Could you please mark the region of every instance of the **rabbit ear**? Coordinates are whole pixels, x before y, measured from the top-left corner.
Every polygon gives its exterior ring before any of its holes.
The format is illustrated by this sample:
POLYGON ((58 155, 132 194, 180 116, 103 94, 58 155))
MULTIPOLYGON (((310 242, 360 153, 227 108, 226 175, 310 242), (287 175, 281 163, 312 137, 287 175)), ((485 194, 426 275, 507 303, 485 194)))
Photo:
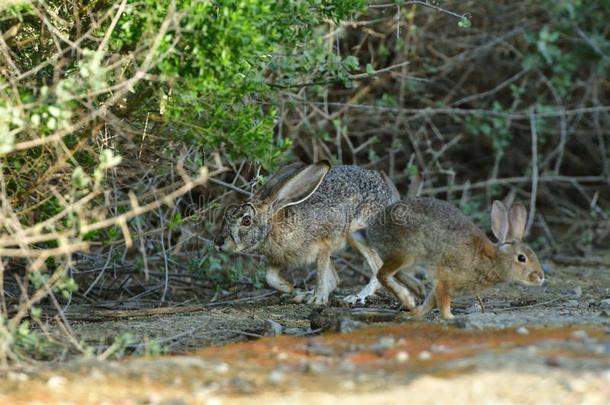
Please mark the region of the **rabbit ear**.
POLYGON ((289 178, 301 169, 306 166, 303 162, 296 162, 291 164, 290 164, 283 167, 268 179, 266 183, 258 190, 255 193, 253 199, 259 201, 263 201, 268 200, 271 195, 276 191, 279 186, 289 178))
POLYGON ((272 204, 274 212, 276 212, 288 206, 299 204, 311 196, 315 192, 330 169, 330 163, 327 161, 319 161, 321 162, 306 166, 293 175, 288 177, 280 184, 276 188, 271 194, 268 201, 272 204))
POLYGON ((381 174, 384 180, 384 181, 390 190, 392 194, 392 201, 397 201, 400 199, 400 195, 394 183, 384 171, 381 171, 381 174))
POLYGON ((492 206, 491 217, 492 227, 492 231, 499 243, 503 243, 507 240, 509 228, 508 214, 505 205, 501 201, 495 200, 492 206))
POLYGON ((510 231, 510 237, 518 241, 522 240, 524 235, 527 218, 527 213, 526 209, 524 205, 520 203, 515 203, 511 208, 509 213, 510 231))

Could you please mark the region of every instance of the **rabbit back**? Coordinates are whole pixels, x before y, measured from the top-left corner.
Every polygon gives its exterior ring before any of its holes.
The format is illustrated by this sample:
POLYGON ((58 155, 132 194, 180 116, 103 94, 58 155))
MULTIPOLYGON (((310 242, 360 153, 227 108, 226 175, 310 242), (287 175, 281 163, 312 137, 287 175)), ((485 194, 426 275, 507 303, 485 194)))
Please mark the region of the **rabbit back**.
POLYGON ((467 268, 473 265, 479 260, 476 252, 479 248, 479 244, 487 240, 486 236, 466 215, 449 203, 432 198, 416 197, 402 200, 391 205, 374 218, 366 232, 367 243, 376 250, 384 261, 402 255, 414 256, 417 262, 426 262, 438 267, 467 268))
POLYGON ((333 167, 324 178, 316 191, 306 200, 296 205, 286 207, 276 214, 267 243, 260 249, 270 260, 289 265, 307 264, 314 260, 319 249, 323 247, 335 252, 344 248, 348 236, 356 229, 365 227, 373 217, 386 207, 398 199, 393 187, 380 171, 368 170, 355 166, 342 165, 333 167))

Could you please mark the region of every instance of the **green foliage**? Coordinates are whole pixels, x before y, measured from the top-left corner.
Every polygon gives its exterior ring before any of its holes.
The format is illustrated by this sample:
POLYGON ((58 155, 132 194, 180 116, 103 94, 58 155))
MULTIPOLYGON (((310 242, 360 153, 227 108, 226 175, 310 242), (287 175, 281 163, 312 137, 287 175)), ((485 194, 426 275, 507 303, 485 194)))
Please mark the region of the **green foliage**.
MULTIPOLYGON (((333 53, 326 51, 321 56, 319 47, 309 55, 306 48, 316 27, 326 18, 336 21, 347 18, 367 4, 361 0, 309 0, 305 1, 229 0, 210 2, 183 0, 177 2, 175 11, 179 17, 179 28, 172 29, 164 36, 154 58, 156 68, 160 76, 166 78, 166 83, 156 95, 159 109, 178 137, 189 142, 195 142, 206 148, 224 146, 232 157, 245 156, 269 165, 290 143, 274 140, 273 130, 276 120, 274 109, 264 106, 272 99, 273 91, 266 81, 266 71, 281 66, 292 72, 316 65, 308 59, 325 60, 319 63, 321 69, 340 80, 348 83, 348 71, 359 65, 353 57, 342 61, 333 53), (280 56, 293 53, 297 54, 306 53, 304 60, 298 67, 288 63, 280 56)), ((111 48, 118 52, 129 52, 143 42, 152 41, 163 25, 165 17, 172 12, 170 2, 149 1, 133 2, 121 18, 111 40, 111 48)), ((298 57, 288 59, 294 62, 298 57)))

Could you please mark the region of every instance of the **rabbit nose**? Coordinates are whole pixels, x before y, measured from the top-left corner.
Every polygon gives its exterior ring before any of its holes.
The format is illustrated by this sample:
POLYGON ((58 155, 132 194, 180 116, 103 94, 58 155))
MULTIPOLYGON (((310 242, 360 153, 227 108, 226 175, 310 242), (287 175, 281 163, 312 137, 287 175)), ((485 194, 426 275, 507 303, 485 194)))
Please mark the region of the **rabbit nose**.
POLYGON ((532 272, 529 277, 531 281, 539 285, 541 285, 543 284, 545 280, 544 273, 540 272, 532 272))
POLYGON ((225 239, 224 236, 220 235, 219 235, 215 238, 214 242, 216 246, 216 247, 220 248, 224 243, 225 239))

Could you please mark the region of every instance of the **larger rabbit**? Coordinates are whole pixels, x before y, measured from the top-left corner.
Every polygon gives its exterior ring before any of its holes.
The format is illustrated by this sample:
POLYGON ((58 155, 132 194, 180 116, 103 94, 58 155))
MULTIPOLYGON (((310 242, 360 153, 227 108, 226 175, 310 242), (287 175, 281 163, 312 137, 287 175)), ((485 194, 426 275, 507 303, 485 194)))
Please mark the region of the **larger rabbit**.
POLYGON ((423 316, 438 305, 443 319, 451 319, 451 297, 458 292, 476 292, 504 281, 517 281, 529 285, 541 285, 544 280, 544 275, 536 254, 523 240, 527 214, 523 204, 515 204, 508 210, 499 200, 493 203, 491 212, 492 230, 498 242, 494 244, 487 237, 467 216, 447 202, 429 198, 407 198, 388 207, 373 220, 367 229, 356 231, 353 237, 377 252, 384 263, 378 273, 378 277, 381 284, 396 295, 406 309, 410 310, 415 316, 423 316), (408 267, 415 263, 426 263, 434 276, 434 290, 430 292, 422 305, 417 306, 411 292, 397 281, 394 276, 400 269, 408 267))
MULTIPOLYGON (((293 292, 293 285, 279 275, 282 268, 298 267, 315 263, 317 270, 316 286, 307 303, 319 305, 326 304, 331 293, 339 283, 339 278, 329 256, 349 244, 363 255, 371 268, 373 275, 368 285, 357 294, 346 299, 350 302, 363 301, 380 287, 375 274, 381 265, 379 257, 366 246, 350 237, 353 232, 366 226, 370 218, 399 198, 395 187, 383 173, 352 166, 337 166, 332 168, 326 160, 310 165, 296 163, 285 167, 269 179, 267 183, 248 201, 226 212, 222 228, 214 243, 222 250, 229 252, 257 252, 265 256, 268 262, 266 281, 272 287, 286 293, 293 292)), ((420 293, 424 290, 420 282, 407 274, 403 280, 411 289, 420 293)))

